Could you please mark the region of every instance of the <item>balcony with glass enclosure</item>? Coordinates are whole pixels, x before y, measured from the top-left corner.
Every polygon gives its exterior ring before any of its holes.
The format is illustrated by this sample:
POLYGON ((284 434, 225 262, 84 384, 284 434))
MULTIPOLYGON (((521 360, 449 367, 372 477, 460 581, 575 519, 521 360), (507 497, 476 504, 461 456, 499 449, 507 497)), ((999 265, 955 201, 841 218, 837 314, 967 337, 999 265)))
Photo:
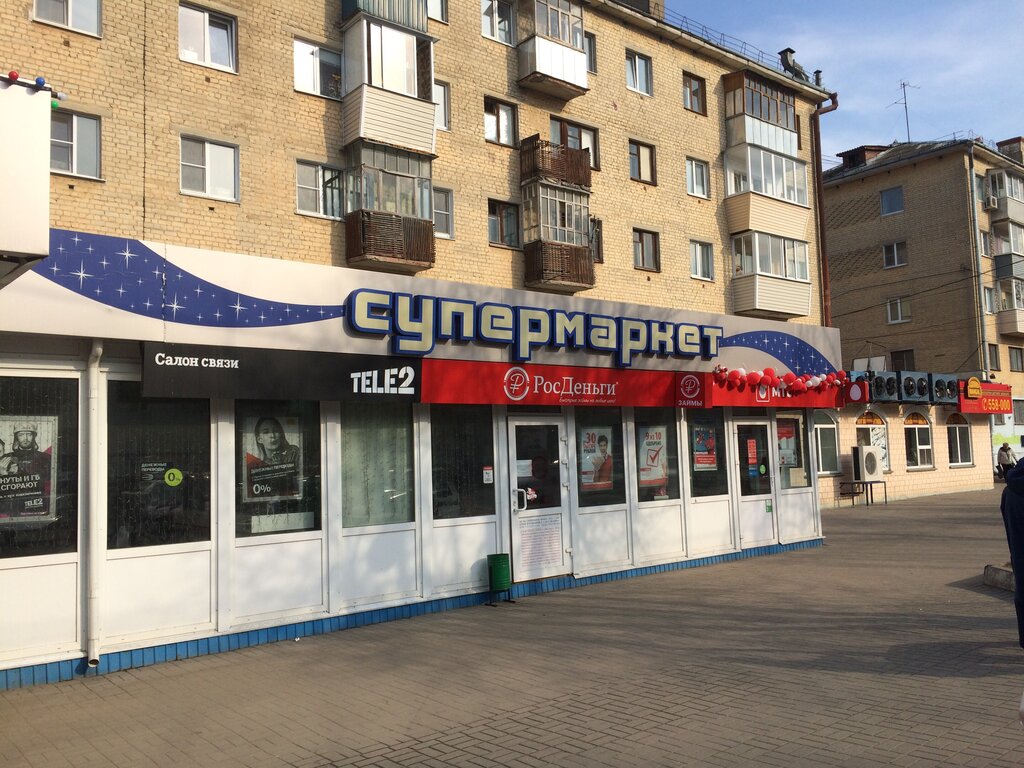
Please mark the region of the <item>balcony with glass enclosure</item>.
POLYGON ((1024 336, 1024 280, 1014 279, 1006 279, 999 283, 1000 306, 997 316, 997 329, 1000 334, 1014 336, 1024 336))
POLYGON ((735 314, 772 319, 784 319, 809 316, 810 312, 811 286, 808 274, 807 243, 761 232, 747 232, 736 236, 732 240, 735 270, 731 285, 733 306, 732 310, 735 314))
POLYGON ((985 207, 990 210, 992 222, 1007 220, 1020 224, 1024 224, 1024 177, 1005 171, 998 171, 989 173, 988 182, 989 189, 994 200, 994 206, 987 201, 985 207))
POLYGON ((522 19, 522 28, 533 29, 535 33, 518 44, 518 84, 560 99, 568 100, 582 95, 588 91, 587 57, 584 47, 582 4, 574 0, 522 0, 518 12, 522 19))

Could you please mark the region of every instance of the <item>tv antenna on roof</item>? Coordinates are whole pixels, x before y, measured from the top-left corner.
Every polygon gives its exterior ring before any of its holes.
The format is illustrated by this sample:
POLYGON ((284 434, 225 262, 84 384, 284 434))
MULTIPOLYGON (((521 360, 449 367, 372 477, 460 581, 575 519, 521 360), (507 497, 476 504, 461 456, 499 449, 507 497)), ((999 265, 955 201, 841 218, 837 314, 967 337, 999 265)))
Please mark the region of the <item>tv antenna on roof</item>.
POLYGON ((893 106, 897 104, 902 104, 904 108, 907 137, 907 142, 910 142, 909 116, 907 98, 907 88, 919 89, 919 87, 908 83, 905 81, 901 80, 899 85, 903 94, 902 99, 896 101, 887 106, 893 106))

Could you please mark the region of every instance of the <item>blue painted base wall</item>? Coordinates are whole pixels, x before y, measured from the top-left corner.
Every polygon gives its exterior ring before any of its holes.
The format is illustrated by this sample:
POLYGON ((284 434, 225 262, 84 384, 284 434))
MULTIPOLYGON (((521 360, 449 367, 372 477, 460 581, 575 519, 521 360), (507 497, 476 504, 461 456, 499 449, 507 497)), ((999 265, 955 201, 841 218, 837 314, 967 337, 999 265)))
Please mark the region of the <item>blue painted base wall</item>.
MULTIPOLYGON (((101 655, 99 666, 89 669, 84 658, 28 666, 0 671, 0 691, 69 680, 77 677, 102 675, 112 672, 281 641, 322 634, 372 624, 483 604, 491 599, 489 591, 452 598, 446 598, 334 617, 306 621, 273 627, 101 655)), ((572 576, 556 577, 512 585, 509 594, 498 593, 513 599, 605 582, 774 554, 822 546, 822 539, 791 544, 766 546, 717 556, 637 568, 578 579, 572 576)))

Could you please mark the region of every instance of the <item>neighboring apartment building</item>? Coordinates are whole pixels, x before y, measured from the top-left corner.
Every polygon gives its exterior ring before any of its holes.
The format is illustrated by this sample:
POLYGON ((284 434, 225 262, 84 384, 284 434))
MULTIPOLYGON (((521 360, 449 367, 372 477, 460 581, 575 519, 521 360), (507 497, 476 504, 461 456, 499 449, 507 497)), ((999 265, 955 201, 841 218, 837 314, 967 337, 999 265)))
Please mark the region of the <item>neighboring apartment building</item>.
MULTIPOLYGON (((1020 138, 1000 143, 996 149, 974 140, 895 143, 890 146, 862 146, 839 154, 844 163, 824 173, 824 184, 832 324, 842 332, 844 368, 938 373, 1009 385, 1018 396, 1024 389, 1024 171, 1020 138)), ((841 453, 866 440, 884 441, 885 464, 897 496, 911 496, 990 484, 996 448, 1006 440, 1020 447, 1024 428, 1024 401, 1014 399, 1011 417, 1003 391, 997 404, 988 400, 987 413, 965 414, 956 406, 888 403, 866 406, 855 414, 860 423, 848 426, 841 453), (958 436, 969 423, 974 439, 966 456, 958 436), (927 450, 916 456, 911 445, 919 437, 927 441, 927 450)))
POLYGON ((10 159, 0 174, 0 364, 0 454, 11 463, 0 496, 0 688, 137 665, 481 602, 492 584, 522 595, 601 579, 821 543, 812 409, 838 406, 839 333, 823 327, 816 189, 816 113, 830 97, 788 59, 743 56, 637 9, 606 0, 585 3, 416 0, 141 2, 126 10, 94 0, 19 0, 0 9, 2 65, 0 123, 10 159))

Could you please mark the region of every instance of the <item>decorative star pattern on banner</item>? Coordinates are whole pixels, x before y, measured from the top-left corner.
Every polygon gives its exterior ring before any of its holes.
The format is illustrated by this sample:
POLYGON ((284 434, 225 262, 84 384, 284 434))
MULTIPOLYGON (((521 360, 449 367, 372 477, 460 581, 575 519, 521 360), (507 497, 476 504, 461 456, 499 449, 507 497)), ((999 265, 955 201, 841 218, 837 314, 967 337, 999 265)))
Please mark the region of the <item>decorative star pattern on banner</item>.
POLYGON ((834 366, 814 347, 805 341, 793 335, 772 331, 754 331, 734 335, 723 339, 720 343, 720 347, 739 347, 759 350, 772 356, 797 375, 835 372, 834 366))
POLYGON ((82 296, 120 310, 168 322, 214 327, 265 327, 301 324, 339 317, 345 313, 342 305, 315 305, 286 303, 268 300, 229 290, 179 268, 137 240, 52 229, 50 237, 50 256, 33 268, 38 274, 82 296))

